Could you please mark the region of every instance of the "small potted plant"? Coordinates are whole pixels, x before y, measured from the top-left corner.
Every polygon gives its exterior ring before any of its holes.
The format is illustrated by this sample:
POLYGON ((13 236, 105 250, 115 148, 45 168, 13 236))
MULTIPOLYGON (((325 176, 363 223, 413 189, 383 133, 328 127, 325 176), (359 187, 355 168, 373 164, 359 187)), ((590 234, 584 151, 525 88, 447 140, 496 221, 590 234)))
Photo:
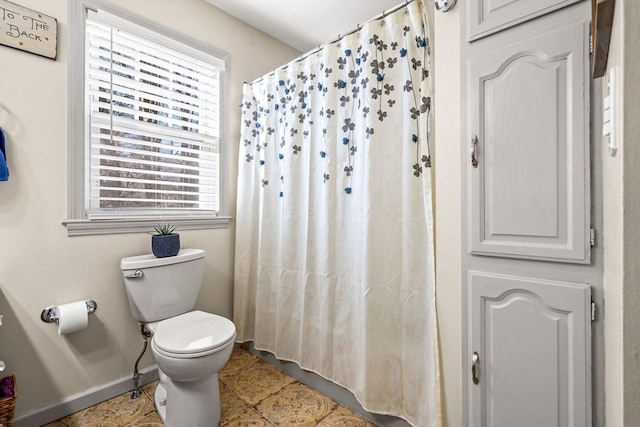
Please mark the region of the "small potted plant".
POLYGON ((174 232, 176 227, 169 224, 157 225, 154 228, 155 232, 152 236, 152 251, 154 255, 159 258, 168 257, 177 255, 180 249, 180 241, 179 234, 174 232))

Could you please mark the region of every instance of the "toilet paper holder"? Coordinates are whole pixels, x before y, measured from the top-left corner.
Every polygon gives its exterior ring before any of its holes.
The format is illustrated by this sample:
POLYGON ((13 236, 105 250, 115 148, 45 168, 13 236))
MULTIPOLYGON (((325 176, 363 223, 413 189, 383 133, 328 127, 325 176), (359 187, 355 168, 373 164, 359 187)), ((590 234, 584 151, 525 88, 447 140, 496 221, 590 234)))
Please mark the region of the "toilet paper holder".
MULTIPOLYGON (((40 317, 43 322, 49 323, 53 323, 58 322, 59 318, 59 311, 57 306, 50 306, 45 308, 42 312, 40 317)), ((97 303, 93 300, 87 300, 83 302, 85 302, 87 309, 88 314, 92 314, 96 311, 97 307, 97 303)))

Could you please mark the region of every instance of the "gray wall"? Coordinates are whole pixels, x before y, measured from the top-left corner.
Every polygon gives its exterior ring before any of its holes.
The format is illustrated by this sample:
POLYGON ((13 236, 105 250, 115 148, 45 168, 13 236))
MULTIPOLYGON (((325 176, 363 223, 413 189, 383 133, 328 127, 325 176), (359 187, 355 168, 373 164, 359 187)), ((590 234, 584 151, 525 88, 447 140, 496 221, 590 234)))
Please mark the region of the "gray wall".
MULTIPOLYGON (((604 280, 605 300, 604 315, 605 337, 605 367, 606 423, 612 426, 640 426, 640 333, 640 215, 640 170, 638 166, 640 159, 639 123, 640 73, 640 30, 637 23, 640 18, 640 1, 617 1, 615 5, 614 20, 607 70, 607 74, 614 70, 616 80, 615 129, 618 151, 615 157, 609 156, 605 147, 608 142, 608 137, 602 139, 603 148, 604 242, 604 280)), ((605 75, 602 79, 603 92, 607 92, 605 75)))

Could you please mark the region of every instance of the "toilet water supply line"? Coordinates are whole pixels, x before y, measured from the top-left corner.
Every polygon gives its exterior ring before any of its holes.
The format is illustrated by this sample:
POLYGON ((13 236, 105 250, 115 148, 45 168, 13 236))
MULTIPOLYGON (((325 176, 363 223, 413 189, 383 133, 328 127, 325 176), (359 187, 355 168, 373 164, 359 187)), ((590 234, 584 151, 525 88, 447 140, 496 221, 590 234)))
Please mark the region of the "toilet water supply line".
POLYGON ((140 322, 141 334, 144 340, 143 348, 141 352, 135 362, 133 376, 134 388, 131 394, 131 399, 136 399, 142 394, 142 390, 139 386, 139 380, 142 376, 138 369, 138 365, 142 357, 146 351, 148 344, 148 340, 151 338, 152 334, 146 327, 144 323, 140 322))

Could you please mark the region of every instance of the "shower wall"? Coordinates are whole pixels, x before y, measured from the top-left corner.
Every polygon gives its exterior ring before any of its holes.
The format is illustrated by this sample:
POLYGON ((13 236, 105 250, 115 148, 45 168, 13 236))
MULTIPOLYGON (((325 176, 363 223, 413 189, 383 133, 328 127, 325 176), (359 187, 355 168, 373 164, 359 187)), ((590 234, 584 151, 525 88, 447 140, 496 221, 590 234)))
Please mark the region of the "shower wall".
POLYGON ((441 364, 444 426, 462 426, 461 411, 461 268, 460 191, 460 74, 460 7, 456 7, 446 13, 435 12, 434 17, 435 42, 434 48, 435 150, 435 202, 436 288, 441 364))

